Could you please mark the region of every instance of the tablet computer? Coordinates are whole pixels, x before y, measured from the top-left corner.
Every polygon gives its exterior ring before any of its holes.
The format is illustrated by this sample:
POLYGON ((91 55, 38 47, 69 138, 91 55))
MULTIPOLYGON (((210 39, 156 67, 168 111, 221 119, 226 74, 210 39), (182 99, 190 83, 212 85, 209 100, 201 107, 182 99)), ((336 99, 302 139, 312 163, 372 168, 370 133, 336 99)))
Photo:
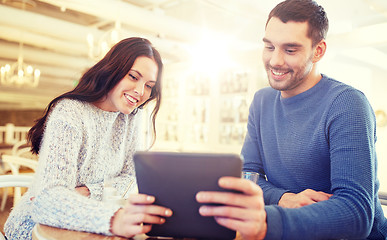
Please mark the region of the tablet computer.
POLYGON ((226 228, 218 224, 213 217, 204 217, 199 214, 199 208, 202 204, 197 202, 195 197, 198 191, 230 191, 218 187, 218 179, 223 176, 241 177, 242 161, 241 156, 234 154, 192 153, 160 152, 136 152, 134 155, 135 170, 139 192, 150 195, 155 196, 155 204, 167 207, 173 210, 173 215, 167 218, 165 223, 161 225, 153 225, 151 231, 146 235, 151 236, 186 238, 229 239, 234 239, 236 235, 235 231, 226 228))

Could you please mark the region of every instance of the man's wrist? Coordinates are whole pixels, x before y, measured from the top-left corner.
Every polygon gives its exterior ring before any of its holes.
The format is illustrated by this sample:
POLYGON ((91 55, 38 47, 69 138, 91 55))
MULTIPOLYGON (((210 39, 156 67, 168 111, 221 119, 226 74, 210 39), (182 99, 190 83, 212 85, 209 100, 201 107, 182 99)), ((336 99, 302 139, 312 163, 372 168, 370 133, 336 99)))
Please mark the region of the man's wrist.
POLYGON ((278 205, 281 206, 282 206, 282 203, 285 202, 286 202, 287 198, 292 195, 296 195, 294 193, 286 192, 280 197, 280 198, 278 202, 278 205))

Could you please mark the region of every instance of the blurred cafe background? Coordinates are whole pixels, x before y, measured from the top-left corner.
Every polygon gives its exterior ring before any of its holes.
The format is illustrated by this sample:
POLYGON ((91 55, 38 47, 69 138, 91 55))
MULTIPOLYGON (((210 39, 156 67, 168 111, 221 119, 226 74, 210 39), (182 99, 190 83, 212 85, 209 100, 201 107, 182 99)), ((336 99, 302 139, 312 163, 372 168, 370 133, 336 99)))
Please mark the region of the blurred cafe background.
MULTIPOLYGON (((49 101, 58 95, 73 88, 84 71, 95 63, 114 43, 123 38, 136 36, 148 38, 161 53, 165 66, 163 77, 163 100, 157 121, 157 140, 152 150, 172 151, 219 152, 239 153, 244 139, 249 106, 255 91, 268 85, 261 59, 262 41, 266 19, 269 11, 281 0, 63 0, 0 0, 0 61, 1 71, 0 94, 0 151, 9 153, 16 143, 22 142, 33 121, 41 115, 49 101)), ((387 0, 317 0, 327 11, 330 22, 327 53, 320 63, 320 71, 362 90, 371 102, 378 121, 378 136, 377 149, 381 190, 387 191, 387 89, 387 0)), ((150 141, 149 130, 149 112, 144 112, 143 117, 143 148, 147 147, 150 141)))

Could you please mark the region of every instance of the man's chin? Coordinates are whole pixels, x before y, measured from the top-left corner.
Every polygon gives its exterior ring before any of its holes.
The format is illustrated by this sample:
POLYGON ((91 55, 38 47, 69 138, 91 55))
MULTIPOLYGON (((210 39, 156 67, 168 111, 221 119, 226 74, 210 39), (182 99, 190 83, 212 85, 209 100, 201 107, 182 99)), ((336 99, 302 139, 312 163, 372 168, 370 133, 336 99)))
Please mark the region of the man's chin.
POLYGON ((281 91, 287 90, 286 87, 286 86, 284 83, 283 85, 284 81, 280 81, 272 79, 273 78, 269 78, 269 84, 273 89, 281 91))

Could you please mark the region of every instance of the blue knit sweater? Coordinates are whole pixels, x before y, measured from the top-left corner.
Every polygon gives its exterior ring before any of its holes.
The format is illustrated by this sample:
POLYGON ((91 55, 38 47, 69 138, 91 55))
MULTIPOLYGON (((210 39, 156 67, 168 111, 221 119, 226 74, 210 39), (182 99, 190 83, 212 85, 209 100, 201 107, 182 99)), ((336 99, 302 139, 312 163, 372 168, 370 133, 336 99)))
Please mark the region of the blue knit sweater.
POLYGON ((290 98, 282 98, 280 92, 271 88, 264 88, 257 92, 250 107, 247 135, 242 150, 244 161, 244 170, 260 172, 259 186, 263 189, 268 227, 266 239, 356 239, 387 239, 387 223, 377 196, 379 185, 376 175, 377 165, 375 146, 376 138, 375 116, 371 107, 363 93, 349 86, 323 75, 319 83, 307 91, 290 98), (333 194, 329 200, 294 209, 282 208, 277 205, 280 198, 286 192, 298 193, 306 189, 311 189, 333 194))

